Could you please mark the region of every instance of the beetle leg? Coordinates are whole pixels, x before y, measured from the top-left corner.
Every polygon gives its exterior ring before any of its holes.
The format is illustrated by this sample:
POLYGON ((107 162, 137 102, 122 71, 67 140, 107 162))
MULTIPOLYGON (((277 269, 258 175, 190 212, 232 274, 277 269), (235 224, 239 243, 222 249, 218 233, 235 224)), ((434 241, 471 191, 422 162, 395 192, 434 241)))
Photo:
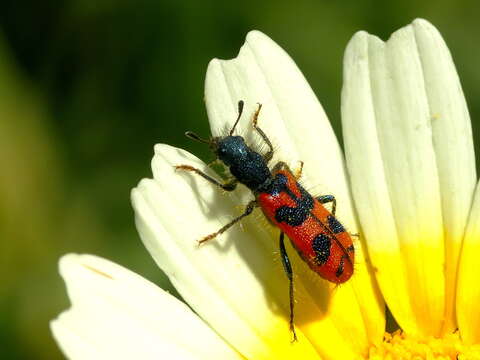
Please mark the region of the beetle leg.
POLYGON ((280 161, 275 164, 275 165, 272 169, 272 173, 274 174, 280 170, 285 169, 292 173, 293 173, 287 163, 283 162, 284 161, 280 161))
POLYGON ((290 317, 289 321, 290 329, 293 333, 293 337, 292 342, 297 341, 297 337, 294 325, 294 299, 293 276, 293 272, 291 264, 287 254, 284 242, 284 234, 282 231, 280 234, 279 244, 282 262, 285 272, 289 280, 289 290, 290 312, 290 317))
POLYGON ((288 165, 288 164, 282 161, 278 161, 280 162, 276 163, 272 170, 272 173, 275 173, 280 170, 285 169, 294 175, 295 179, 298 181, 302 175, 304 162, 303 161, 299 161, 300 164, 298 168, 293 172, 288 165))
POLYGON ((321 195, 323 196, 319 196, 316 198, 320 203, 324 204, 332 202, 332 207, 331 212, 333 216, 335 216, 336 208, 336 200, 334 196, 332 195, 321 195))
POLYGON ((232 179, 224 183, 222 183, 211 177, 200 170, 189 165, 176 165, 175 168, 177 170, 182 170, 191 171, 199 175, 211 183, 221 188, 226 191, 232 191, 235 189, 238 182, 237 178, 232 178, 232 179))
POLYGON ((252 201, 248 203, 244 212, 244 213, 234 219, 227 224, 225 225, 217 231, 198 240, 199 245, 207 241, 212 239, 221 234, 227 230, 232 226, 238 222, 243 218, 251 214, 256 206, 257 206, 257 204, 256 200, 252 200, 252 201))
POLYGON ((300 161, 300 163, 299 168, 295 171, 294 175, 297 181, 299 180, 302 174, 304 162, 302 161, 300 161))
POLYGON ((273 146, 271 142, 263 130, 257 126, 258 118, 258 116, 262 107, 262 104, 258 104, 258 107, 253 116, 253 127, 266 143, 269 149, 268 151, 263 157, 267 163, 273 158, 274 151, 273 146))

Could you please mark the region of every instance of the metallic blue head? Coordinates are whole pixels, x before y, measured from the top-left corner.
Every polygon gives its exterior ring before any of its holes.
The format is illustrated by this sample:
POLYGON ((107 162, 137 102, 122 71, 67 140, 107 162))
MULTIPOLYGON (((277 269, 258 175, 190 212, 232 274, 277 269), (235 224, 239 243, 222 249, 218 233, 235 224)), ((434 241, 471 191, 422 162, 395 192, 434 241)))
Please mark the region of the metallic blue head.
POLYGON ((217 138, 215 152, 218 158, 228 166, 231 166, 238 163, 246 160, 248 155, 249 149, 245 142, 243 137, 239 136, 228 136, 221 138, 217 138))

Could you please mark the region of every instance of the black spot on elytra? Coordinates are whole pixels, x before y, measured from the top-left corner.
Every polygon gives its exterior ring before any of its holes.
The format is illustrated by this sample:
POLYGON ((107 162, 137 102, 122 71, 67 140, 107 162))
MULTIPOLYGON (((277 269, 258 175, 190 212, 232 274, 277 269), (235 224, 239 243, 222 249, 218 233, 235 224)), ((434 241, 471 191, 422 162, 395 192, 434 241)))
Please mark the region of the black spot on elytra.
POLYGON ((305 221, 309 214, 308 211, 306 213, 303 209, 296 207, 292 207, 282 206, 276 210, 275 217, 276 221, 280 223, 284 222, 285 223, 291 226, 299 226, 305 221))
POLYGON ((333 233, 337 234, 345 231, 345 229, 341 223, 332 215, 329 215, 327 218, 328 223, 329 227, 333 233))
POLYGON ((343 274, 344 270, 344 259, 345 255, 343 255, 340 260, 340 263, 337 269, 336 273, 336 277, 340 277, 343 274))
POLYGON ((347 251, 348 252, 354 252, 354 245, 352 244, 346 249, 347 251))
POLYGON ((271 185, 271 189, 268 189, 268 193, 274 196, 275 196, 279 195, 282 191, 283 193, 287 187, 287 184, 288 180, 286 176, 282 174, 277 174, 274 179, 271 185))
POLYGON ((330 252, 331 242, 328 236, 322 233, 317 235, 314 239, 312 243, 312 247, 315 252, 316 256, 316 263, 320 266, 326 263, 330 255, 330 252))
POLYGON ((270 193, 274 195, 284 192, 295 202, 296 206, 295 207, 283 206, 278 208, 275 213, 275 220, 280 223, 285 223, 291 226, 299 226, 307 219, 310 214, 310 211, 313 209, 314 201, 310 194, 303 189, 300 184, 296 184, 300 193, 300 197, 296 196, 287 185, 287 178, 282 174, 278 174, 275 178, 270 193))

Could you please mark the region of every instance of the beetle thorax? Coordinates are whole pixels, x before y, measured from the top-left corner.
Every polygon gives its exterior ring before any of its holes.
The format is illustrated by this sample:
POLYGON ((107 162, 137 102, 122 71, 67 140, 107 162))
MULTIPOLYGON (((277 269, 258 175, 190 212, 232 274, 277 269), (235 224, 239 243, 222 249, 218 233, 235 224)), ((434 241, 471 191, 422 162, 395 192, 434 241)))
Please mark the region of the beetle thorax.
POLYGON ((271 182, 272 178, 270 171, 265 160, 262 155, 250 148, 245 142, 243 137, 239 136, 228 136, 220 138, 216 141, 216 147, 215 151, 218 157, 225 165, 229 167, 231 174, 241 183, 245 185, 253 191, 256 192, 267 184, 271 182))

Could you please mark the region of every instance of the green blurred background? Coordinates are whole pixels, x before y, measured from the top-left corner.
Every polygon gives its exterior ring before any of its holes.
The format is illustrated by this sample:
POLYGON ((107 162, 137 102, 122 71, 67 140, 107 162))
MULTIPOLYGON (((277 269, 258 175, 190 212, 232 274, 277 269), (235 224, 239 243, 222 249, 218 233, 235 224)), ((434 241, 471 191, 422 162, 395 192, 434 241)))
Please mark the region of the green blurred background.
MULTIPOLYGON (((338 134, 343 51, 349 39, 357 30, 364 29, 385 39, 392 32, 417 17, 425 17, 440 29, 450 47, 458 68, 473 120, 480 116, 480 50, 478 39, 480 32, 478 1, 409 1, 395 2, 354 1, 263 1, 224 2, 218 1, 21 1, 0 2, 0 351, 2 359, 62 359, 49 332, 48 321, 68 306, 64 286, 57 273, 57 258, 67 252, 85 252, 101 255, 128 267, 163 286, 170 286, 144 248, 135 231, 129 197, 130 190, 141 178, 149 176, 153 144, 162 142, 185 148, 206 160, 211 158, 205 148, 183 137, 183 132, 190 129, 204 135, 208 132, 203 100, 203 82, 207 63, 213 57, 230 58, 235 56, 247 32, 253 28, 264 31, 288 51, 307 77, 330 117, 338 134)), ((474 121, 474 131, 478 140, 478 127, 474 121)))

